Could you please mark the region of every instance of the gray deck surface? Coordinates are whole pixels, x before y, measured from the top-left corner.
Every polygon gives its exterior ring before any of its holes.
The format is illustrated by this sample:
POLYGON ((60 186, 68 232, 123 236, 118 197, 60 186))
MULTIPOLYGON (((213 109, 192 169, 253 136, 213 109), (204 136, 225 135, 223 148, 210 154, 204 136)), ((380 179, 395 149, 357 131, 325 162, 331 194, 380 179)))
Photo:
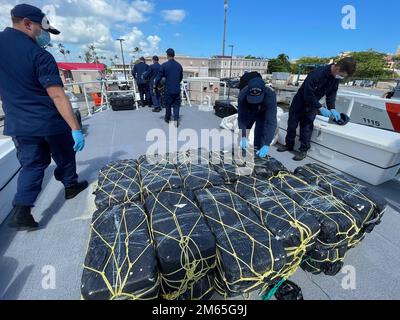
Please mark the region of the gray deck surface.
MULTIPOLYGON (((106 111, 83 121, 88 133, 86 149, 77 156, 78 169, 81 179, 88 179, 91 184, 90 188, 73 200, 65 202, 63 198, 63 188, 52 176, 54 164, 47 170, 42 192, 33 211, 34 216, 45 227, 39 231, 16 233, 7 226, 7 220, 0 228, 0 299, 80 299, 80 287, 82 268, 88 241, 91 216, 95 210, 92 192, 100 169, 110 161, 120 159, 135 158, 145 153, 147 148, 152 142, 145 142, 147 130, 153 128, 160 128, 168 132, 168 127, 161 119, 161 114, 152 114, 148 108, 137 111, 119 112, 106 111), (54 266, 56 289, 44 289, 42 283, 46 266, 54 266)), ((340 274, 334 277, 310 275, 300 270, 291 278, 302 288, 305 299, 400 299, 400 182, 395 180, 373 189, 387 199, 390 205, 381 225, 356 248, 350 251, 346 260, 346 265, 354 266, 356 271, 356 290, 344 290, 341 285, 345 274, 340 274)), ((190 128, 198 130, 202 128, 218 128, 220 121, 213 113, 199 112, 197 107, 189 108, 182 108, 183 119, 181 129, 190 128)), ((290 154, 278 154, 273 147, 272 155, 282 162, 291 170, 302 164, 293 162, 290 154)), ((252 294, 251 299, 260 299, 256 294, 252 294)), ((313 161, 308 159, 304 163, 313 161)))

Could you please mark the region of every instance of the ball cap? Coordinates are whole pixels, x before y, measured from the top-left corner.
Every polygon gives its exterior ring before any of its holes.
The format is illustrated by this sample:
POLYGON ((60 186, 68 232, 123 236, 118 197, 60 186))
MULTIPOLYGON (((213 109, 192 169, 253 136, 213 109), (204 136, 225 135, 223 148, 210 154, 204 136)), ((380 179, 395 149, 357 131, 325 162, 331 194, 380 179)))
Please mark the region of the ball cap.
POLYGON ((255 78, 251 80, 250 80, 248 84, 248 90, 247 99, 248 103, 253 104, 259 104, 263 102, 265 95, 265 91, 266 89, 264 81, 260 78, 255 78))
POLYGON ((19 4, 14 7, 11 11, 11 17, 27 18, 34 22, 41 24, 42 29, 56 35, 60 34, 60 31, 55 28, 51 26, 49 21, 45 14, 38 8, 34 6, 26 4, 19 4))
POLYGON ((167 56, 174 57, 175 55, 175 51, 171 48, 169 48, 166 52, 167 56))

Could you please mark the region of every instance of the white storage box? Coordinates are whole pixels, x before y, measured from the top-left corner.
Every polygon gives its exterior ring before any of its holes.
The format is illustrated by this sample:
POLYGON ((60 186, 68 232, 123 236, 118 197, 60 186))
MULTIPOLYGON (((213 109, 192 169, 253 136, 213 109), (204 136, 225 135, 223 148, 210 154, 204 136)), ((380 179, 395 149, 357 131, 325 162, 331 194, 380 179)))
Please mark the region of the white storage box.
MULTIPOLYGON (((326 164, 373 185, 379 185, 395 178, 400 173, 400 134, 357 124, 350 123, 345 126, 340 126, 329 123, 327 118, 317 116, 314 125, 314 131, 312 137, 311 149, 307 155, 311 158, 326 164)), ((285 144, 287 129, 288 112, 281 118, 279 134, 279 143, 285 144)), ((300 146, 297 140, 296 147, 300 146)))
POLYGON ((17 181, 18 173, 20 166, 16 156, 16 150, 14 144, 11 139, 0 139, 0 224, 4 221, 12 209, 12 201, 16 191, 17 187, 17 181))

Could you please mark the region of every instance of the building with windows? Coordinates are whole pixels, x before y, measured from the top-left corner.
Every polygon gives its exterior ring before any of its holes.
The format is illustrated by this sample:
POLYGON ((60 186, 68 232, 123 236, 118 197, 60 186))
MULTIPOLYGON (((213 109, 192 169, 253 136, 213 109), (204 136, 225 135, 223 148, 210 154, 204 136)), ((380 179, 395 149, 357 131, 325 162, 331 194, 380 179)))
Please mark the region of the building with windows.
POLYGON ((212 77, 222 78, 226 78, 230 76, 230 72, 231 64, 232 62, 232 67, 231 78, 239 78, 246 72, 258 71, 261 75, 266 76, 268 68, 268 59, 248 59, 236 57, 231 58, 230 56, 218 56, 209 59, 209 76, 212 77))

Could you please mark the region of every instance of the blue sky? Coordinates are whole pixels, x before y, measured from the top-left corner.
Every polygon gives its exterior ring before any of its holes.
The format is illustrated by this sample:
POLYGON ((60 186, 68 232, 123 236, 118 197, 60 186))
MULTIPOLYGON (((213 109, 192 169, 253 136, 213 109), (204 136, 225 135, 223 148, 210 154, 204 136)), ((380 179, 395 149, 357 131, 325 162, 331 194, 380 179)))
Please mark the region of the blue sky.
MULTIPOLYGON (((280 53, 286 53, 293 59, 303 56, 334 56, 343 51, 364 50, 371 48, 388 53, 394 53, 400 44, 399 26, 400 8, 400 0, 296 0, 282 0, 278 1, 266 0, 229 0, 227 44, 235 44, 235 55, 244 55, 251 54, 256 56, 273 57, 280 53), (342 9, 344 5, 352 5, 356 10, 356 30, 344 30, 341 23, 343 18, 342 9)), ((109 57, 119 53, 119 46, 115 39, 122 36, 126 39, 125 46, 128 56, 135 46, 143 48, 143 54, 163 54, 168 47, 174 47, 178 53, 195 56, 208 56, 222 54, 223 16, 223 0, 0 0, 0 30, 9 25, 9 10, 17 3, 25 2, 33 4, 43 9, 51 7, 49 15, 54 24, 62 31, 61 37, 53 38, 55 43, 61 42, 72 51, 70 59, 75 61, 89 43, 94 43, 100 54, 109 57)), ((54 52, 58 60, 64 59, 58 53, 54 52)))
MULTIPOLYGON (((400 43, 400 0, 386 0, 382 1, 370 0, 349 0, 345 1, 335 0, 304 0, 300 1, 286 0, 273 1, 267 0, 246 1, 242 0, 229 0, 229 6, 227 44, 235 44, 235 52, 241 55, 250 54, 271 57, 283 52, 287 53, 291 58, 295 58, 306 55, 331 56, 343 51, 362 50, 372 48, 385 52, 394 52, 400 43), (356 8, 357 30, 345 30, 340 26, 343 16, 341 12, 343 5, 352 4, 356 8)), ((159 5, 177 6, 183 8, 187 11, 187 18, 179 25, 173 26, 160 32, 161 37, 181 52, 189 54, 206 56, 220 53, 223 22, 223 0, 206 0, 200 1, 186 0, 160 0, 159 5), (171 32, 179 32, 181 37, 177 39, 167 35, 171 32), (207 13, 203 10, 208 7, 207 13)), ((163 41, 163 46, 168 44, 163 41)))

